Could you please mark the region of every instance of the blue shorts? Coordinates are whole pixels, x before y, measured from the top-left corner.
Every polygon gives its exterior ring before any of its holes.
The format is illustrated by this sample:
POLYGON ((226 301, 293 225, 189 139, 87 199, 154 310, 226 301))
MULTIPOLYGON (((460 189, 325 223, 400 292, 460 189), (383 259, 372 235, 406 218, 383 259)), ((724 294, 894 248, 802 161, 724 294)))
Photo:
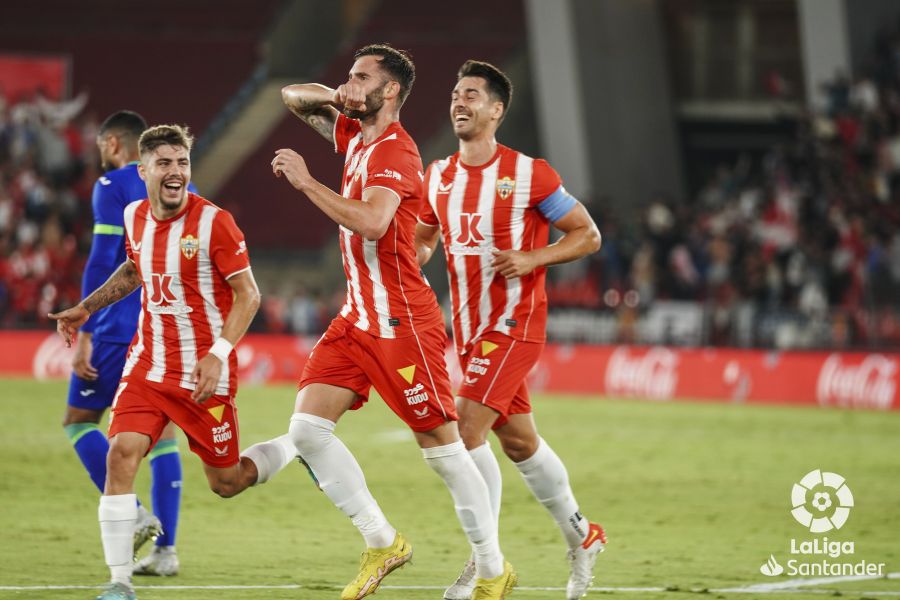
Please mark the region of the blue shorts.
POLYGON ((77 408, 101 411, 110 407, 119 384, 127 355, 129 344, 102 342, 96 342, 93 346, 91 363, 98 372, 98 378, 93 381, 87 381, 73 374, 70 380, 68 399, 68 405, 77 408))

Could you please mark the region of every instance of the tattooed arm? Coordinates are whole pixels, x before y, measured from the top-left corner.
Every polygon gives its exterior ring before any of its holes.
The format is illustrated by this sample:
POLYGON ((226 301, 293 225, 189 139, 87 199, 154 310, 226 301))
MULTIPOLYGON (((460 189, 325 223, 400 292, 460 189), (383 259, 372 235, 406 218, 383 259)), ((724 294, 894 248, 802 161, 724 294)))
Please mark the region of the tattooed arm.
POLYGON ((122 263, 107 281, 76 306, 57 313, 52 313, 47 316, 57 322, 57 330, 65 340, 67 347, 70 347, 74 336, 79 327, 89 318, 91 314, 127 296, 141 285, 141 279, 133 262, 129 259, 122 263))
POLYGON ((290 111, 306 123, 327 140, 334 143, 333 133, 335 122, 338 116, 338 111, 335 107, 339 92, 320 84, 309 83, 307 84, 296 84, 287 86, 282 89, 282 99, 290 111))

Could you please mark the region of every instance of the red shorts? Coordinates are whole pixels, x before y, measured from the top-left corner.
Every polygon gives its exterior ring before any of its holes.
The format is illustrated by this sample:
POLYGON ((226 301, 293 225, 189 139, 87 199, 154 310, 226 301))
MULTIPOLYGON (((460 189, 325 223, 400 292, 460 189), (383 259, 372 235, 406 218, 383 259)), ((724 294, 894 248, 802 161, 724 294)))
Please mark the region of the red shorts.
POLYGON ((154 447, 166 425, 171 421, 183 430, 188 438, 190 448, 205 464, 222 469, 239 463, 239 434, 236 410, 233 399, 225 396, 212 396, 200 405, 191 399, 191 390, 168 384, 150 382, 144 379, 125 378, 119 385, 110 412, 108 437, 124 432, 133 432, 145 434, 151 438, 150 448, 154 447))
POLYGON ((525 381, 528 374, 537 362, 543 349, 542 343, 520 341, 498 332, 487 332, 475 340, 471 350, 466 354, 461 354, 459 358, 463 374, 463 381, 457 393, 458 396, 483 404, 497 411, 500 415, 493 425, 494 430, 506 424, 508 415, 531 413, 530 399, 525 381))
POLYGON ((443 326, 431 327, 412 336, 394 339, 376 337, 359 329, 340 316, 334 319, 311 353, 302 374, 298 389, 313 383, 320 383, 346 388, 355 392, 359 398, 353 409, 359 409, 367 399, 371 387, 375 388, 390 408, 413 430, 419 432, 429 431, 449 421, 457 420, 453 397, 444 358, 444 350, 447 340, 443 326))

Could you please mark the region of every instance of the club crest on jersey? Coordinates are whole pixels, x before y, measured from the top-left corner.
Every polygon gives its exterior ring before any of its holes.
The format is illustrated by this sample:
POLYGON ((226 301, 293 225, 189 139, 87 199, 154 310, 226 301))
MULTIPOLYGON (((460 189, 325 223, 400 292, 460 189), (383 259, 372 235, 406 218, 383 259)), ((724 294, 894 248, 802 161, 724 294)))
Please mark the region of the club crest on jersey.
POLYGON ((181 238, 180 243, 181 251, 183 255, 187 260, 191 260, 198 252, 200 244, 198 239, 189 234, 181 238))
POLYGON ((496 188, 497 188, 497 192, 501 199, 506 200, 513 192, 515 188, 515 181, 509 177, 505 176, 497 181, 496 188))

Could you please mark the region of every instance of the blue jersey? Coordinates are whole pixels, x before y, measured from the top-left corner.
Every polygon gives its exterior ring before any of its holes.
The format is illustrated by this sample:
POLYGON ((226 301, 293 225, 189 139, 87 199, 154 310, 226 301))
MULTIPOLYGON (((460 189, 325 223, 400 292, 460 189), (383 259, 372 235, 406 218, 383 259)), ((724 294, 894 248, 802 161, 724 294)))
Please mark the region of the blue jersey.
MULTIPOLYGON (((84 270, 82 288, 82 297, 86 297, 105 282, 126 259, 124 240, 124 209, 130 203, 147 197, 146 185, 138 173, 138 162, 132 162, 120 168, 109 171, 98 179, 93 189, 92 204, 94 225, 91 251, 84 270)), ((140 289, 112 305, 94 313, 81 329, 92 334, 95 341, 130 344, 136 330, 140 306, 140 289)), ((196 193, 195 187, 191 183, 188 189, 196 193)))

